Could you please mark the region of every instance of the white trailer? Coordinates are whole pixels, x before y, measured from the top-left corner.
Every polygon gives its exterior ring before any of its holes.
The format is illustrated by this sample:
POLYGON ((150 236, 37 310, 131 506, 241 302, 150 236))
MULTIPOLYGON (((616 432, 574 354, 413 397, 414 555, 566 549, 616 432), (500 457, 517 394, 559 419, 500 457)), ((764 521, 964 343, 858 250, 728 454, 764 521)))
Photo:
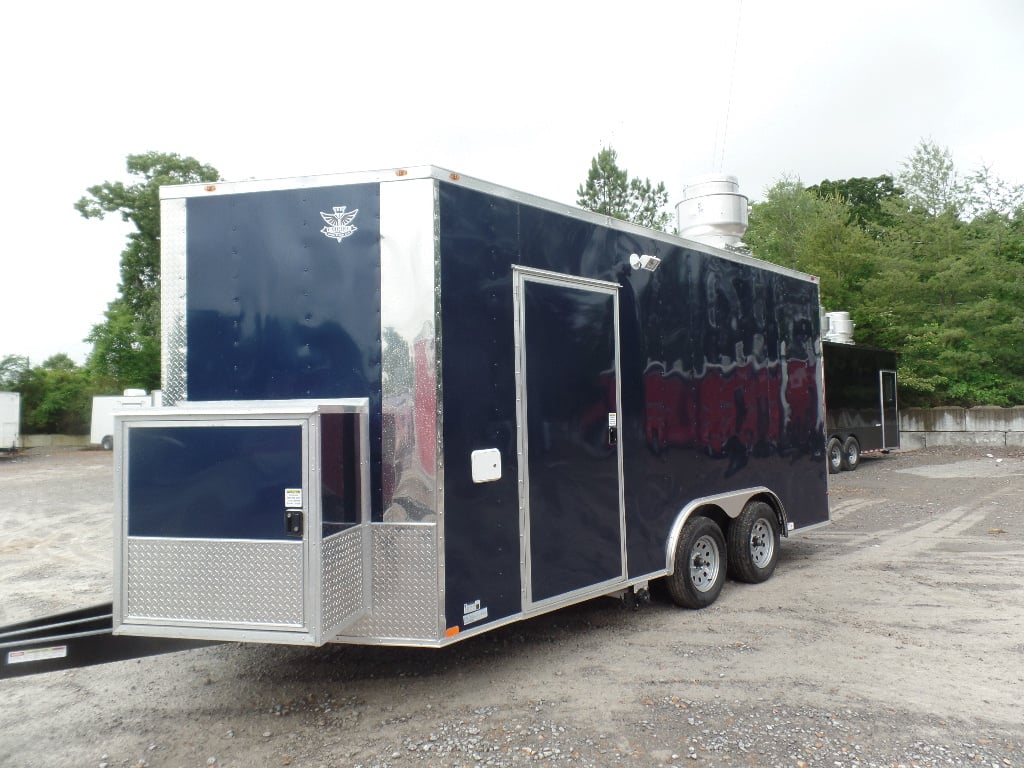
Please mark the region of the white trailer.
POLYGON ((104 450, 112 450, 113 446, 114 422, 114 416, 117 411, 152 407, 161 405, 160 389, 148 394, 143 389, 125 389, 122 395, 115 395, 97 396, 93 397, 90 436, 90 444, 100 446, 104 450))
POLYGON ((15 452, 20 446, 20 393, 12 392, 0 392, 0 452, 15 452))

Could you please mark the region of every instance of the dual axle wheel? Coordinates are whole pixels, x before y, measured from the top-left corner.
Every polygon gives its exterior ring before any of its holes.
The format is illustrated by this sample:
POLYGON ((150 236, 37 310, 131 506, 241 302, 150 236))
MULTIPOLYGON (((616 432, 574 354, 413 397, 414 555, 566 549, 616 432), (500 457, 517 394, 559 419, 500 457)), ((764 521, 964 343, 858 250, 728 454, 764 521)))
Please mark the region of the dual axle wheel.
POLYGON ((829 473, 834 474, 844 470, 854 471, 859 465, 860 455, 860 445, 855 437, 851 436, 842 442, 838 437, 833 437, 829 441, 826 449, 829 473))
POLYGON ((666 584, 671 597, 680 606, 693 609, 701 608, 713 603, 720 593, 727 574, 737 580, 749 583, 763 582, 771 576, 777 564, 780 536, 779 523, 774 509, 766 502, 753 501, 747 504, 739 516, 729 524, 727 536, 715 521, 708 517, 694 516, 685 523, 676 546, 673 573, 666 577, 666 584))

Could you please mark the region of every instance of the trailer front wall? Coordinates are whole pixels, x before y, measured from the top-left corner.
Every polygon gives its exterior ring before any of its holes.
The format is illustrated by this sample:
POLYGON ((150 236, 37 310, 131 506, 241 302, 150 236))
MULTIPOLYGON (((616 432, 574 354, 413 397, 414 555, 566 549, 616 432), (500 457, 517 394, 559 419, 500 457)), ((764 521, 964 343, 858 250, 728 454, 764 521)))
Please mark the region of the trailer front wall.
POLYGON ((434 180, 391 177, 388 184, 379 177, 366 183, 325 182, 315 179, 217 185, 209 194, 192 187, 181 198, 165 197, 162 207, 163 242, 164 386, 168 404, 213 400, 246 401, 356 397, 369 398, 371 541, 362 577, 373 583, 373 613, 346 632, 354 637, 436 642, 441 628, 438 573, 443 564, 437 528, 437 382, 435 354, 435 244, 434 180))
MULTIPOLYGON (((190 401, 370 397, 370 433, 379 433, 381 422, 381 375, 379 184, 289 189, 187 198, 183 272, 187 281, 181 313, 183 399, 190 401), (351 234, 339 240, 324 235, 322 212, 332 213, 340 207, 357 214, 351 234)), ((380 517, 381 453, 379 444, 371 445, 374 514, 380 517)))
MULTIPOLYGON (((628 576, 632 578, 664 570, 667 533, 679 512, 693 499, 744 488, 766 486, 778 494, 795 529, 827 521, 819 341, 818 284, 743 257, 727 258, 684 247, 627 225, 606 225, 450 183, 440 183, 441 318, 445 468, 446 614, 449 626, 485 607, 490 621, 521 611, 519 492, 517 485, 513 264, 619 284, 622 420, 619 437, 623 444, 628 576), (502 476, 494 482, 473 483, 469 457, 474 450, 498 448, 502 459, 502 476), (628 262, 632 253, 656 255, 663 261, 657 272, 633 271, 628 262)), ((589 322, 581 315, 549 329, 552 370, 560 364, 558 343, 573 322, 589 322)))

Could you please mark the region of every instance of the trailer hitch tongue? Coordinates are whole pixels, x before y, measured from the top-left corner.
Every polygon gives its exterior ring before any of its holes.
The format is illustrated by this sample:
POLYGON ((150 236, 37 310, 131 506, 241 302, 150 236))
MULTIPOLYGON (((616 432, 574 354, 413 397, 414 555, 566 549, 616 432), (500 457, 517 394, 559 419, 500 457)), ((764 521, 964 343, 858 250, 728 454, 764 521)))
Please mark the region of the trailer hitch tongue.
POLYGON ((100 605, 0 627, 0 678, 6 678, 80 667, 172 652, 216 644, 212 641, 120 636, 113 636, 113 604, 107 603, 100 605))

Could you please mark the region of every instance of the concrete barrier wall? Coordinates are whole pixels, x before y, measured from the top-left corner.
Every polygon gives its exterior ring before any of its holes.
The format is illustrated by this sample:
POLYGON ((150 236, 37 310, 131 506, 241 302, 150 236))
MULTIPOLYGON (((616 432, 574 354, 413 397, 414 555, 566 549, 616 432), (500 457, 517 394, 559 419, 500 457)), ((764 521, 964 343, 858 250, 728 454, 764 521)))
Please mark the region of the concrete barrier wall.
MULTIPOLYGON (((1006 408, 990 406, 978 406, 973 408, 945 407, 927 409, 917 408, 904 409, 900 413, 901 445, 905 449, 946 446, 1024 447, 1024 406, 1006 408)), ((47 435, 21 435, 21 448, 89 448, 89 436, 47 435)))
POLYGON ((36 448, 83 448, 89 446, 89 435, 84 435, 80 436, 76 435, 29 435, 21 434, 21 448, 26 450, 36 448))
POLYGON ((989 406, 978 406, 973 408, 947 407, 926 409, 910 408, 900 412, 901 446, 905 449, 944 446, 1024 447, 1024 406, 1005 408, 989 406))

